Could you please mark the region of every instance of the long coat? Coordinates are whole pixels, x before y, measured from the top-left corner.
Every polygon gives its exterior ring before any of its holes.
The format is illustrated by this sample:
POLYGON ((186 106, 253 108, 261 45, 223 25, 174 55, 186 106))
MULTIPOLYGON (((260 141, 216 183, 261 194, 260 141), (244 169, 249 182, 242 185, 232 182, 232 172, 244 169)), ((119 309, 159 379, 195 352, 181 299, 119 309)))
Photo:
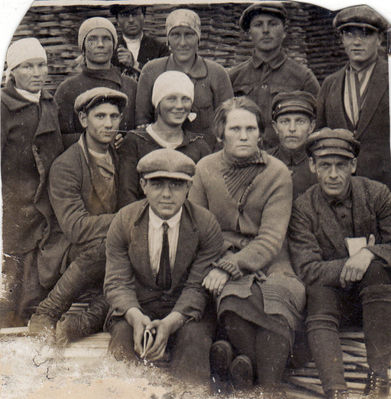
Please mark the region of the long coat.
POLYGON ((359 141, 361 145, 356 174, 380 181, 391 188, 390 131, 389 108, 389 94, 388 63, 380 58, 377 61, 367 86, 367 94, 364 106, 360 114, 357 129, 353 128, 345 112, 343 99, 345 74, 348 65, 326 78, 323 84, 318 98, 317 127, 342 128, 351 130, 359 141))
MULTIPOLYGON (((227 73, 222 66, 213 61, 197 56, 196 60, 192 68, 187 74, 194 84, 194 100, 191 111, 197 114, 196 119, 190 123, 186 122, 185 127, 191 131, 203 135, 211 149, 213 150, 216 140, 212 130, 212 122, 215 109, 223 102, 233 96, 233 90, 227 73)), ((136 102, 136 125, 139 125, 154 122, 154 108, 151 101, 154 82, 159 75, 166 71, 173 70, 181 70, 171 54, 171 56, 153 60, 147 63, 141 72, 140 78, 138 84, 136 102)))
POLYGON ((106 297, 111 306, 111 316, 123 316, 130 307, 141 307, 146 303, 165 297, 165 301, 174 303, 172 311, 177 311, 195 320, 200 320, 208 297, 207 293, 201 285, 204 278, 211 268, 211 264, 220 255, 223 239, 217 221, 209 211, 188 201, 184 203, 180 224, 177 252, 174 266, 172 272, 172 287, 166 291, 161 290, 156 284, 150 263, 148 251, 148 228, 149 220, 148 203, 145 199, 133 203, 121 209, 114 218, 107 237, 107 254, 106 273, 104 287, 106 297))
POLYGON ((54 219, 47 192, 47 182, 50 167, 53 161, 63 150, 63 145, 57 118, 57 108, 52 96, 46 90, 42 91, 39 104, 32 103, 17 93, 11 81, 1 93, 1 163, 3 206, 3 249, 6 254, 23 254, 35 248, 38 243, 42 244, 49 238, 54 219))
MULTIPOLYGON (((340 287, 339 278, 343 267, 349 256, 344 241, 344 235, 333 211, 321 191, 320 185, 316 184, 295 201, 289 228, 289 246, 293 265, 297 273, 307 285, 317 284, 340 287)), ((364 237, 368 239, 370 234, 374 234, 376 239, 375 245, 366 247, 391 267, 391 193, 386 186, 378 182, 361 177, 352 177, 352 203, 353 229, 355 237, 364 237)))

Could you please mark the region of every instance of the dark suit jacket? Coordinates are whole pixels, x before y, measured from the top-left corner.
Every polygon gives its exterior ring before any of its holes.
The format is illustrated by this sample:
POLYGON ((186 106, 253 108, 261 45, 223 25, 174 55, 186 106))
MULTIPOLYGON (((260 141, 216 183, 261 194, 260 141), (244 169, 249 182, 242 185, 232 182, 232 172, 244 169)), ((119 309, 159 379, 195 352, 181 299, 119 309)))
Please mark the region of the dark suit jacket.
POLYGON ((317 127, 344 128, 353 131, 356 138, 361 142, 361 147, 356 174, 380 181, 386 184, 391 188, 390 128, 389 111, 389 100, 388 63, 382 59, 378 59, 369 81, 366 101, 359 118, 359 123, 355 131, 345 113, 343 99, 345 73, 347 66, 326 78, 322 86, 318 99, 317 127))
MULTIPOLYGON (((170 53, 168 47, 163 43, 156 39, 149 36, 144 33, 141 40, 139 52, 137 59, 139 66, 140 71, 147 62, 153 59, 168 56, 170 53)), ((135 70, 132 68, 127 68, 119 63, 116 51, 114 51, 112 62, 113 65, 120 67, 121 71, 126 73, 132 75, 135 70)), ((118 45, 121 45, 127 48, 127 46, 122 34, 118 34, 118 45)))
MULTIPOLYGON (((339 286, 339 277, 345 262, 349 256, 344 243, 344 236, 333 211, 330 207, 318 184, 309 189, 295 201, 289 227, 289 246, 291 254, 291 260, 297 273, 307 285, 315 284, 339 286)), ((375 245, 366 247, 386 263, 389 268, 391 264, 391 193, 384 184, 361 177, 352 177, 352 206, 354 237, 368 237, 371 233, 375 235, 376 241, 375 245)))
POLYGON ((141 200, 133 203, 121 209, 115 217, 110 227, 107 239, 106 259, 107 257, 104 291, 111 308, 111 316, 123 316, 129 308, 137 307, 142 309, 143 305, 149 302, 158 300, 164 296, 167 301, 174 303, 172 311, 177 311, 196 320, 201 318, 208 297, 206 292, 201 285, 204 278, 211 268, 211 263, 217 259, 221 251, 223 241, 221 231, 215 218, 209 211, 188 201, 184 205, 180 223, 178 246, 175 263, 172 273, 172 285, 169 291, 162 291, 156 284, 150 264, 148 249, 148 232, 149 216, 147 200, 141 200))

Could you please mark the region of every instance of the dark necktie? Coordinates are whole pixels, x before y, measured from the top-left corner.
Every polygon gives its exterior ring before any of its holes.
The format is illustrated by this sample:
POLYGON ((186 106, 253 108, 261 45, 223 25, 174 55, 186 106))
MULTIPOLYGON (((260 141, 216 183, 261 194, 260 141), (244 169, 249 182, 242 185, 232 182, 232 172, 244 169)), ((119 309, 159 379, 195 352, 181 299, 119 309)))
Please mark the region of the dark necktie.
POLYGON ((169 253, 168 230, 169 226, 165 221, 162 225, 163 229, 162 248, 160 260, 159 269, 156 279, 156 283, 158 287, 164 290, 168 290, 171 286, 171 273, 169 253))

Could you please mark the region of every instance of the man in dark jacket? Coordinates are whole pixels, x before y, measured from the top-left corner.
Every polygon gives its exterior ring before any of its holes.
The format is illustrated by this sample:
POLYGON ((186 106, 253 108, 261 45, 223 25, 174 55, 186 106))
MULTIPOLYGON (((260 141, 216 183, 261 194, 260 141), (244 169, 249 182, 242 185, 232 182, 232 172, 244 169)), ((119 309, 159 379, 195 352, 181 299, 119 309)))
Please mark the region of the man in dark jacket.
POLYGON ((201 283, 220 253, 223 241, 221 230, 214 216, 207 210, 186 200, 195 168, 194 162, 184 154, 170 149, 159 149, 148 154, 139 161, 137 168, 142 177, 140 183, 147 199, 132 203, 119 211, 111 224, 107 239, 107 259, 104 291, 111 308, 108 326, 111 336, 109 350, 117 359, 133 360, 137 358, 160 362, 171 358, 170 366, 173 373, 181 377, 205 382, 209 380, 209 351, 214 330, 214 320, 210 311, 203 316, 208 297, 201 283))
POLYGON ((279 140, 279 144, 267 151, 269 154, 279 159, 287 165, 292 175, 293 189, 293 199, 295 199, 309 187, 317 182, 316 177, 311 172, 308 165, 308 158, 305 149, 305 144, 310 133, 313 132, 315 125, 316 101, 312 94, 302 91, 294 91, 292 92, 281 92, 274 97, 272 104, 272 125, 279 140))
POLYGON ((342 357, 342 351, 338 333, 340 321, 351 324, 362 318, 369 369, 368 378, 364 393, 366 398, 388 398, 389 386, 387 373, 391 357, 391 194, 386 185, 363 177, 351 177, 356 168, 359 143, 351 132, 344 129, 324 128, 308 137, 307 148, 310 155, 310 169, 316 174, 319 184, 314 185, 295 201, 289 228, 289 243, 292 262, 298 274, 306 284, 308 317, 306 321, 309 344, 327 397, 335 399, 348 397, 342 357))
POLYGON ((121 71, 133 77, 138 77, 143 66, 149 61, 156 58, 164 57, 169 55, 169 51, 166 45, 143 32, 145 13, 146 15, 146 6, 124 5, 115 4, 110 7, 111 14, 115 16, 120 33, 118 37, 118 45, 117 50, 114 54, 112 60, 113 65, 120 67, 121 71))
MULTIPOLYGON (((128 98, 128 106, 124 111, 120 126, 121 130, 129 130, 134 128, 135 97, 136 93, 137 83, 130 77, 121 75, 119 68, 115 67, 111 64, 111 59, 118 42, 117 35, 114 25, 108 20, 104 18, 97 17, 88 19, 81 24, 78 36, 78 43, 84 57, 84 63, 82 72, 67 79, 59 85, 55 94, 55 99, 59 107, 59 118, 61 133, 64 135, 72 135, 83 132, 78 116, 74 111, 74 103, 78 95, 90 89, 97 87, 106 87, 123 92, 128 98)), ((71 140, 66 140, 68 145, 71 140)))
POLYGON ((261 109, 263 122, 265 126, 264 139, 264 147, 267 149, 279 143, 272 127, 272 114, 271 109, 273 97, 279 92, 284 91, 303 90, 311 93, 316 96, 319 90, 319 84, 312 71, 306 67, 287 57, 282 48, 283 41, 286 36, 285 25, 287 14, 285 7, 279 2, 266 2, 262 1, 252 5, 245 9, 239 21, 240 28, 250 37, 254 48, 252 57, 231 69, 229 73, 235 95, 245 95, 251 98, 261 109))
POLYGON ((357 174, 380 181, 391 188, 390 126, 389 113, 389 90, 388 63, 386 57, 380 55, 379 51, 383 33, 387 31, 388 23, 383 17, 371 8, 365 5, 345 8, 337 14, 333 22, 334 27, 341 33, 342 42, 349 60, 345 67, 326 78, 322 86, 318 102, 317 127, 324 127, 349 129, 360 142, 361 148, 357 166, 357 174))
POLYGON ((45 300, 40 303, 29 324, 31 333, 39 333, 46 328, 51 332, 57 324, 56 333, 57 344, 64 344, 77 338, 98 331, 103 325, 108 307, 103 297, 102 288, 105 266, 105 247, 107 231, 117 209, 118 177, 117 156, 111 145, 120 124, 122 112, 127 105, 127 96, 121 92, 103 87, 99 87, 87 91, 78 96, 75 102, 75 108, 85 132, 76 143, 55 160, 50 171, 49 182, 49 194, 51 203, 60 226, 71 245, 67 258, 71 262, 45 300), (58 323, 57 322, 70 306, 86 289, 94 286, 98 293, 94 295, 88 310, 79 314, 69 315, 58 323))

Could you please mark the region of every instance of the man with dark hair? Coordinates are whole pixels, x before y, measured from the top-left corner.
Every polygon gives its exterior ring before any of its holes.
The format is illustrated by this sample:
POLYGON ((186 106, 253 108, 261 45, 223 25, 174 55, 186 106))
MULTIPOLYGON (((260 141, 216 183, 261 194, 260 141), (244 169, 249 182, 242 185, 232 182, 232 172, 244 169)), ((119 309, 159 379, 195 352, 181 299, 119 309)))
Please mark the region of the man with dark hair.
POLYGON ((74 106, 75 100, 79 95, 87 90, 97 87, 105 87, 122 92, 128 97, 128 106, 124 111, 119 129, 128 131, 134 127, 135 100, 137 84, 131 77, 121 75, 119 68, 115 67, 111 64, 111 59, 118 42, 117 35, 114 25, 107 19, 99 17, 86 19, 80 26, 78 36, 78 45, 84 56, 84 64, 81 72, 74 76, 70 77, 60 84, 55 94, 55 99, 59 107, 59 118, 61 133, 64 135, 81 133, 83 129, 80 122, 79 117, 74 111, 74 106))
POLYGON ((169 55, 169 51, 166 45, 158 40, 148 35, 143 32, 145 13, 146 15, 146 6, 115 4, 110 7, 110 13, 115 16, 117 25, 120 31, 118 38, 118 45, 117 50, 114 54, 112 60, 113 65, 120 67, 121 71, 129 75, 138 77, 143 66, 149 61, 156 58, 164 57, 169 55))
POLYGON ((285 54, 282 48, 282 43, 286 36, 285 26, 287 18, 287 12, 281 1, 266 2, 262 1, 254 4, 245 9, 239 21, 239 25, 251 40, 254 47, 252 57, 231 69, 229 73, 235 96, 245 95, 251 98, 261 109, 263 122, 265 126, 265 131, 263 135, 264 147, 267 149, 277 144, 278 140, 273 130, 272 123, 271 107, 273 97, 281 91, 305 90, 316 96, 319 90, 319 83, 311 70, 291 59, 285 54))
POLYGON ((117 156, 111 145, 118 130, 123 111, 127 105, 127 96, 118 91, 103 87, 97 87, 83 93, 77 97, 74 106, 85 132, 78 141, 54 161, 50 171, 49 182, 49 195, 52 206, 62 231, 71 244, 66 263, 70 263, 45 300, 40 303, 30 321, 30 333, 39 333, 46 329, 52 332, 56 326, 56 342, 64 345, 75 339, 98 331, 102 327, 108 308, 102 290, 105 267, 105 247, 107 231, 117 209, 118 179, 117 156), (81 313, 69 315, 57 322, 79 296, 89 288, 95 288, 87 310, 81 313))
POLYGON ((295 199, 301 194, 305 192, 307 188, 316 183, 316 178, 310 171, 308 164, 308 158, 305 149, 305 144, 310 133, 313 132, 315 125, 316 101, 312 94, 302 91, 295 91, 291 92, 282 92, 277 94, 274 98, 272 104, 272 125, 280 143, 268 151, 269 154, 279 159, 286 164, 291 172, 293 185, 293 198, 295 199))
POLYGON ((354 133, 354 137, 361 142, 361 150, 357 162, 357 174, 379 181, 391 187, 390 127, 389 104, 389 81, 387 56, 380 56, 380 47, 383 37, 383 32, 387 32, 388 23, 383 17, 367 5, 362 5, 346 8, 339 12, 334 19, 333 24, 341 35, 342 44, 349 59, 346 66, 326 78, 322 85, 318 102, 317 127, 324 127, 348 129, 354 133))
POLYGON ((133 360, 140 358, 160 362, 171 357, 170 365, 172 372, 182 378, 206 383, 209 379, 209 354, 215 323, 212 312, 204 312, 209 297, 201 282, 212 268, 212 264, 219 256, 223 242, 221 230, 214 216, 206 209, 192 203, 186 199, 195 170, 195 163, 181 152, 170 149, 159 149, 149 153, 139 160, 137 169, 141 176, 140 184, 147 199, 131 203, 119 211, 111 224, 107 239, 107 259, 104 291, 111 308, 107 327, 111 334, 109 350, 119 360, 133 360))
POLYGON ((319 184, 314 185, 295 201, 289 228, 289 244, 292 262, 298 274, 307 285, 307 316, 306 323, 309 343, 327 398, 342 399, 349 397, 345 380, 341 345, 338 333, 341 322, 352 324, 362 320, 369 370, 364 396, 369 399, 386 399, 389 392, 389 382, 387 373, 391 357, 391 193, 384 184, 362 177, 352 176, 356 170, 359 143, 349 130, 324 128, 310 136, 307 142, 311 171, 315 173, 319 184))

